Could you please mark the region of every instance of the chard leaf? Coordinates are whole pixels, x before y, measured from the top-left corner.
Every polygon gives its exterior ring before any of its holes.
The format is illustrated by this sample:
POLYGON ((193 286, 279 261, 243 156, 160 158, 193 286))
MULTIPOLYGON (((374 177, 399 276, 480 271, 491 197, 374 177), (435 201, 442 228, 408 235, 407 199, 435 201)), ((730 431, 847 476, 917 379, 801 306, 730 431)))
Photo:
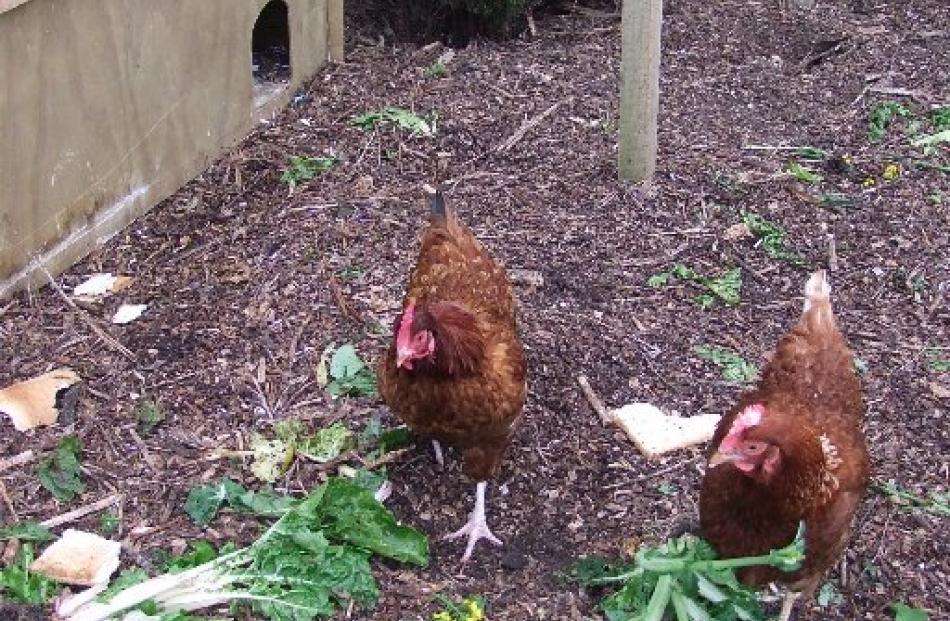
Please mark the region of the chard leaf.
POLYGON ((206 525, 214 518, 228 497, 228 492, 224 482, 217 485, 195 487, 190 490, 184 507, 186 512, 196 524, 206 525))
MULTIPOLYGON (((210 542, 203 540, 189 542, 189 551, 179 556, 172 556, 166 559, 162 564, 163 571, 170 573, 177 573, 203 564, 217 558, 219 553, 210 542)), ((220 552, 225 553, 235 550, 233 544, 225 544, 220 552)))
POLYGON ((895 621, 928 621, 929 616, 925 611, 915 608, 909 607, 902 603, 891 603, 890 606, 893 610, 895 615, 894 617, 895 621))
POLYGON ((251 466, 251 471, 258 479, 271 483, 275 481, 284 474, 293 462, 294 451, 293 444, 280 439, 269 440, 260 434, 255 433, 251 436, 250 445, 254 453, 254 460, 251 466))
POLYGON ((137 568, 123 570, 109 585, 109 586, 96 597, 96 601, 107 603, 111 601, 118 593, 127 588, 145 581, 149 577, 145 570, 137 568))
POLYGON ((335 379, 340 379, 356 375, 365 365, 357 354, 353 345, 349 344, 345 344, 336 350, 331 359, 329 373, 335 379))
POLYGON ((80 440, 72 434, 63 438, 53 453, 39 462, 37 469, 37 476, 42 486, 52 493, 55 498, 64 502, 69 502, 84 491, 84 485, 80 478, 80 468, 79 455, 81 451, 80 440))
POLYGON ((722 378, 728 382, 745 384, 755 381, 759 372, 757 367, 732 350, 706 344, 694 346, 693 351, 700 357, 711 362, 720 368, 722 378))
POLYGON ((383 453, 394 451, 407 446, 412 442, 412 435, 407 426, 401 426, 385 430, 380 436, 379 443, 383 453))
POLYGON ((52 539, 49 529, 34 521, 22 521, 10 526, 0 528, 0 541, 11 539, 16 539, 20 541, 26 541, 45 542, 52 539))
POLYGON ((351 481, 340 478, 334 478, 326 483, 322 500, 315 510, 315 517, 326 526, 325 531, 329 539, 348 543, 392 559, 424 566, 428 563, 428 544, 425 537, 413 529, 399 525, 391 511, 375 500, 371 493, 351 481))
POLYGON ((321 429, 314 435, 298 440, 297 451, 310 459, 321 463, 329 461, 337 457, 345 451, 356 446, 354 434, 341 423, 338 422, 321 429))
POLYGON ((0 569, 0 592, 3 596, 0 600, 7 599, 20 603, 29 604, 43 604, 47 602, 58 592, 60 587, 53 581, 38 573, 30 571, 29 567, 34 559, 34 548, 32 543, 22 543, 14 561, 9 565, 0 569))

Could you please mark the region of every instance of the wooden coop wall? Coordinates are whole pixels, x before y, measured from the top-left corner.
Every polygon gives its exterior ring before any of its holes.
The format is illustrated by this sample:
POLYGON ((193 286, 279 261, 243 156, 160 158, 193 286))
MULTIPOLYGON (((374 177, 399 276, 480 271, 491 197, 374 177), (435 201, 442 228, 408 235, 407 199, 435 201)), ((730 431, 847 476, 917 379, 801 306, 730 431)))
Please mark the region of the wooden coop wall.
POLYGON ((295 89, 312 77, 330 55, 342 56, 342 0, 286 0, 291 72, 288 86, 262 103, 259 92, 256 105, 251 63, 252 30, 267 0, 9 0, 0 0, 0 300, 25 285, 47 282, 42 269, 59 274, 196 175, 227 148, 246 136, 256 122, 286 104, 295 89))

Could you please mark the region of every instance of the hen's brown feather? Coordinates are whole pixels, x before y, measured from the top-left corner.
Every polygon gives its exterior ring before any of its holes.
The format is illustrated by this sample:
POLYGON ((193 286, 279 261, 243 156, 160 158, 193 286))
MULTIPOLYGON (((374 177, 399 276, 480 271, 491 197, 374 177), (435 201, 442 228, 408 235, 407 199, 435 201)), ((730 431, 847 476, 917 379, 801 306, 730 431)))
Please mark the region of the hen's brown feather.
POLYGON ((459 222, 453 211, 449 210, 443 215, 434 215, 422 238, 418 260, 410 276, 403 308, 413 302, 416 306, 416 322, 425 322, 435 333, 435 360, 430 364, 420 364, 411 371, 397 368, 395 338, 379 364, 380 391, 387 404, 416 433, 459 447, 463 454, 465 473, 475 481, 486 480, 496 471, 523 409, 526 393, 526 364, 516 325, 516 309, 511 286, 505 271, 466 227, 459 222))
POLYGON ((704 535, 723 557, 758 555, 787 544, 794 536, 800 519, 806 522, 806 561, 799 571, 789 574, 765 567, 747 568, 739 576, 750 585, 781 580, 810 595, 825 571, 834 564, 845 546, 853 515, 868 483, 869 470, 867 449, 861 427, 865 414, 860 385, 853 367, 853 357, 835 320, 827 295, 812 302, 796 325, 781 340, 757 387, 742 397, 737 405, 720 421, 711 444, 710 455, 719 447, 739 413, 752 404, 764 404, 769 436, 778 438, 784 464, 773 480, 765 482, 746 475, 730 464, 707 469, 701 489, 700 516, 704 535))

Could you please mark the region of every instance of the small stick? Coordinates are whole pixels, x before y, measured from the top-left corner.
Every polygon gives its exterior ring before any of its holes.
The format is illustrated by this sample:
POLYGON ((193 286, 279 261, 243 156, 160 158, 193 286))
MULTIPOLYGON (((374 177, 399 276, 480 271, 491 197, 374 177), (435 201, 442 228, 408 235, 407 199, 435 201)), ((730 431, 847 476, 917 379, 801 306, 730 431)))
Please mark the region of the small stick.
POLYGON ((514 134, 503 143, 496 148, 496 151, 503 153, 509 150, 522 139, 532 129, 538 125, 551 115, 563 104, 571 100, 570 97, 553 104, 542 113, 525 122, 514 134))
POLYGON ((396 460, 409 451, 409 448, 404 448, 388 452, 382 456, 374 460, 368 461, 358 454, 357 457, 362 463, 365 470, 372 470, 380 466, 396 460))
POLYGON ((528 10, 526 13, 526 17, 529 29, 532 36, 536 38, 538 35, 537 27, 533 18, 532 10, 528 10))
POLYGON ((154 472, 159 473, 159 469, 153 457, 144 441, 134 429, 130 428, 129 431, 130 435, 137 445, 142 453, 144 459, 148 465, 154 472))
POLYGON ((32 450, 27 450, 19 454, 11 457, 4 460, 0 460, 0 473, 14 467, 26 464, 34 460, 36 456, 32 450))
POLYGON ((836 243, 834 234, 828 234, 828 268, 831 273, 838 269, 838 258, 836 252, 836 243))
POLYGON ((49 528, 59 526, 77 520, 89 514, 102 510, 111 505, 119 503, 123 497, 121 494, 113 494, 95 502, 41 522, 40 525, 49 528))
POLYGON ((2 480, 0 480, 0 495, 6 504, 9 510, 13 523, 19 522, 20 519, 15 509, 15 507, 2 480))
POLYGON ((926 93, 920 91, 898 87, 893 87, 881 85, 881 86, 874 85, 869 88, 870 92, 887 95, 908 97, 914 99, 922 100, 927 98, 926 93))
POLYGON ((595 412, 601 420, 603 424, 607 425, 611 419, 603 403, 593 390, 586 376, 580 375, 577 380, 582 392, 595 412))
POLYGON ((74 310, 88 327, 107 345, 112 349, 120 353, 135 362, 135 354, 108 334, 82 309, 71 299, 67 295, 44 266, 37 263, 38 268, 42 271, 47 278, 51 287, 54 289, 70 308, 74 310))

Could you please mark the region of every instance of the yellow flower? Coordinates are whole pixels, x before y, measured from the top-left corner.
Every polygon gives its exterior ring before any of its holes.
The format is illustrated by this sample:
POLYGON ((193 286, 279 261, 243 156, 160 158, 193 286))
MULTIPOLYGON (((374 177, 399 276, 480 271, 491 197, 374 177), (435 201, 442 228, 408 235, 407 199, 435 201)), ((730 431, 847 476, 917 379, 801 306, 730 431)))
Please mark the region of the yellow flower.
POLYGON ((897 164, 892 163, 885 166, 883 173, 883 178, 888 181, 892 181, 897 178, 900 174, 900 170, 897 164))
POLYGON ((485 618, 483 609, 480 606, 477 600, 473 599, 467 599, 464 603, 467 614, 465 621, 483 621, 485 618))
POLYGON ((435 613, 432 618, 433 621, 454 621, 449 613, 445 611, 440 611, 442 612, 435 613))
POLYGON ((867 177, 863 182, 863 186, 867 188, 872 187, 876 184, 876 180, 872 177, 867 177))

